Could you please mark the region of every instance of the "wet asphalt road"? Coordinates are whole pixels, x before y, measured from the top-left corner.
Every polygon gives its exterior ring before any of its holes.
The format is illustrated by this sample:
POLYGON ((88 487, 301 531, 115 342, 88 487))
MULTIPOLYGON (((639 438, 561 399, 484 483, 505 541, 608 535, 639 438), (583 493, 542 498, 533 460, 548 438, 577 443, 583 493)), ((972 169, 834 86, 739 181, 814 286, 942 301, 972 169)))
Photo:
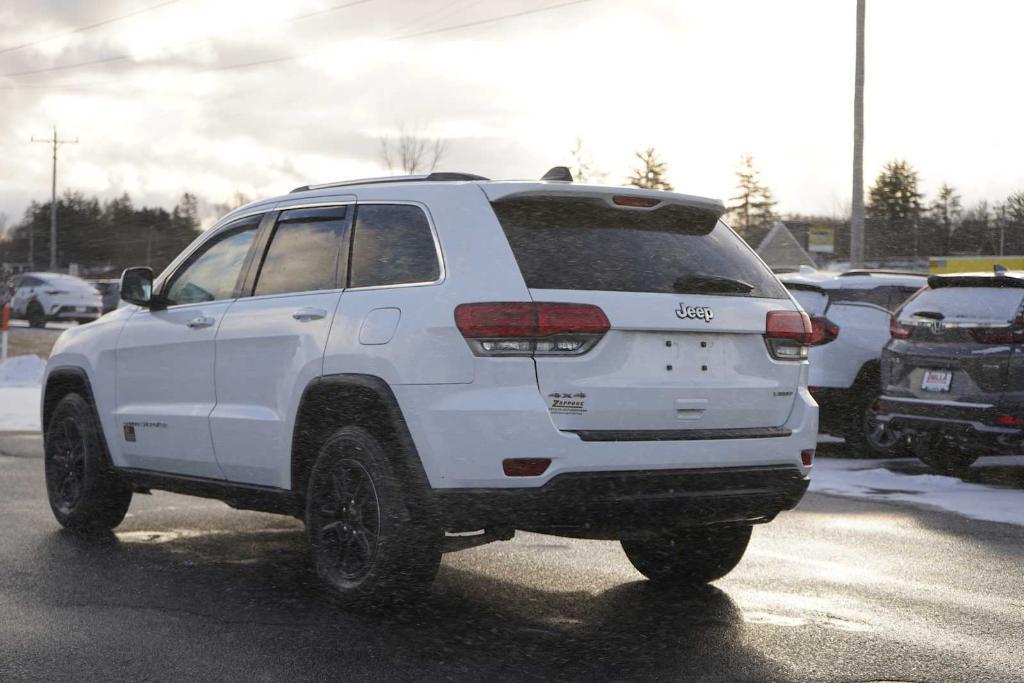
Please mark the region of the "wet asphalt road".
POLYGON ((332 604, 309 566, 301 524, 288 518, 233 510, 220 503, 162 493, 136 497, 128 518, 113 536, 84 538, 59 530, 46 505, 38 439, 1 437, 0 468, 0 681, 33 679, 354 680, 889 680, 934 681, 1022 680, 1024 668, 1024 528, 965 519, 952 514, 814 495, 770 525, 758 528, 743 564, 714 587, 685 593, 652 589, 629 565, 617 544, 521 534, 513 541, 447 555, 432 593, 419 605, 388 612, 345 612, 332 604))

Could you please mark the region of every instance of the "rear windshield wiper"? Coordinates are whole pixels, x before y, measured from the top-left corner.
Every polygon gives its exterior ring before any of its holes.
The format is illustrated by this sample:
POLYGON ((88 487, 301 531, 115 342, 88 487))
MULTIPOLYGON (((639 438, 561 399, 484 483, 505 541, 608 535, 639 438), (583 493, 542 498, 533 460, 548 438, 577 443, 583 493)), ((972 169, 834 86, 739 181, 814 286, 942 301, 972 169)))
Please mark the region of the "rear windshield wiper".
POLYGON ((677 278, 673 283, 673 287, 676 291, 686 293, 729 293, 746 294, 753 290, 755 286, 743 281, 724 277, 703 275, 690 275, 677 278))
POLYGON ((943 320, 945 316, 941 312, 929 311, 919 311, 912 314, 912 316, 926 318, 936 320, 943 320))

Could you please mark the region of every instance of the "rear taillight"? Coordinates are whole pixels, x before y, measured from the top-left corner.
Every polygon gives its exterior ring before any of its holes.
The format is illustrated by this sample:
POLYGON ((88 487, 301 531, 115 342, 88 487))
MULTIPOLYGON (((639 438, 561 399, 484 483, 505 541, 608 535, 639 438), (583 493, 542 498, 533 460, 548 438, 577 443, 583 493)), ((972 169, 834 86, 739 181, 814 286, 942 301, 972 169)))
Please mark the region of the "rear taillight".
POLYGON ((982 344, 1009 344, 1024 341, 1024 330, 1017 327, 1001 327, 997 328, 975 328, 970 330, 970 334, 975 341, 982 344))
POLYGON ((811 316, 812 335, 811 339, 808 343, 812 346, 823 345, 835 340, 838 336, 840 331, 840 327, 824 316, 811 316))
POLYGON ((889 329, 890 331, 890 336, 895 339, 905 339, 909 338, 912 332, 912 327, 901 325, 895 316, 891 316, 889 329))
POLYGON ((766 317, 766 328, 765 339, 772 357, 779 360, 806 360, 808 352, 807 346, 813 338, 813 331, 810 319, 806 313, 799 311, 770 311, 766 317))
POLYGON ((1018 415, 999 414, 995 416, 994 421, 998 426, 1013 427, 1024 427, 1024 416, 1018 415))
POLYGON ((587 304, 532 302, 494 302, 462 304, 455 308, 455 323, 476 355, 487 356, 578 355, 588 352, 610 328, 608 319, 599 307, 587 304))

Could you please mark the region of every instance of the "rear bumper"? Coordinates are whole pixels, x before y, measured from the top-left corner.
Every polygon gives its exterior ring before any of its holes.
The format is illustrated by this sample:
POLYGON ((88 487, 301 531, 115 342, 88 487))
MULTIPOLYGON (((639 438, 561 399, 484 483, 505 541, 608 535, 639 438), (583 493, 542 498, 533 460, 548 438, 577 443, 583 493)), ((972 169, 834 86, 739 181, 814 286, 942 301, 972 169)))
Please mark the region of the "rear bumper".
POLYGON ((577 473, 561 473, 539 488, 523 489, 451 489, 435 492, 445 528, 455 531, 486 529, 523 529, 551 533, 598 538, 612 538, 675 527, 736 523, 758 523, 770 521, 780 512, 794 508, 807 490, 809 478, 796 466, 765 466, 761 467, 577 473))
POLYGON ((443 385, 396 385, 392 386, 432 489, 439 491, 450 489, 540 489, 563 474, 578 474, 791 466, 806 476, 810 471, 801 465, 801 451, 816 448, 818 407, 804 387, 797 392, 788 420, 777 429, 749 434, 731 434, 715 429, 714 438, 700 438, 672 433, 588 433, 583 435, 557 429, 536 384, 531 367, 529 382, 517 386, 443 385), (505 476, 501 461, 514 458, 548 458, 552 463, 541 476, 505 476))
POLYGON ((988 404, 956 402, 938 399, 933 401, 906 397, 882 396, 877 403, 877 419, 886 423, 893 429, 913 435, 917 433, 939 434, 977 447, 995 449, 1019 445, 1024 437, 1024 429, 994 425, 995 416, 1002 413, 1019 414, 1024 412, 1024 406, 1009 409, 988 404))

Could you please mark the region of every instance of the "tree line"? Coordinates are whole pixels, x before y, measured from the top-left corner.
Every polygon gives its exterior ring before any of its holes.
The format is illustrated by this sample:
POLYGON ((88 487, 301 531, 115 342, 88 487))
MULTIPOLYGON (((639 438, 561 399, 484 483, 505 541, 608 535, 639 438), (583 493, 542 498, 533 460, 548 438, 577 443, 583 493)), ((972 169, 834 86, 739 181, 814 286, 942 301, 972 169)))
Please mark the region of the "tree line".
MULTIPOLYGON (((1013 192, 1000 202, 979 201, 968 208, 964 206, 960 192, 948 183, 943 183, 929 201, 920 190, 920 175, 908 161, 895 159, 884 165, 868 191, 865 224, 865 256, 870 259, 923 259, 933 255, 1024 255, 1024 191, 1013 192)), ((725 217, 731 227, 755 247, 781 217, 775 210, 777 202, 769 186, 763 182, 750 155, 742 155, 736 174, 736 194, 728 199, 725 217)), ((624 184, 649 189, 673 190, 667 179, 668 166, 652 146, 634 153, 635 165, 624 184)), ((849 216, 811 216, 790 213, 784 219, 836 228, 836 258, 848 257, 849 216)), ((601 181, 607 175, 595 171, 581 140, 570 151, 574 161, 573 176, 582 181, 601 181)))
MULTIPOLYGON (((200 232, 197 197, 189 193, 184 194, 170 211, 160 207, 136 207, 127 194, 106 202, 69 190, 57 200, 57 222, 58 226, 57 255, 58 268, 65 273, 72 263, 79 264, 82 274, 93 276, 118 276, 123 268, 133 265, 150 265, 157 273, 168 265, 200 232)), ((34 270, 45 270, 49 265, 51 203, 32 202, 19 222, 11 226, 0 239, 0 264, 21 267, 29 265, 31 234, 34 256, 34 270)))

